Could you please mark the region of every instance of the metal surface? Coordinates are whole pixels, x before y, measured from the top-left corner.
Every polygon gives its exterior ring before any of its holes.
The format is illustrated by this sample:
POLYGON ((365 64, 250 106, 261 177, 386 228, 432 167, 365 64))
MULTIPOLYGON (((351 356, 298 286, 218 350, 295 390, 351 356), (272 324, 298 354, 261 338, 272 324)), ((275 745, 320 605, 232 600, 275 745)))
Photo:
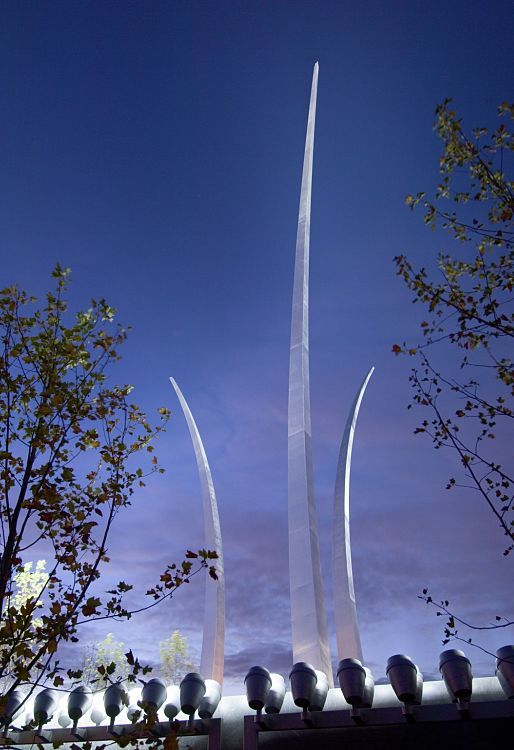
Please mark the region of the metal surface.
MULTIPOLYGON (((216 711, 215 719, 189 722, 180 714, 178 727, 181 734, 188 735, 186 742, 193 750, 205 750, 205 738, 192 736, 192 732, 209 735, 209 748, 220 748, 222 741, 223 750, 243 750, 243 725, 249 737, 248 748, 256 746, 257 734, 261 736, 261 746, 276 747, 280 750, 290 747, 311 749, 316 746, 338 750, 343 747, 397 747, 403 750, 410 750, 418 745, 425 747, 439 746, 483 750, 499 743, 472 745, 466 742, 469 736, 455 736, 455 742, 445 741, 440 732, 427 744, 426 734, 432 721, 465 726, 486 718, 514 722, 514 700, 507 700, 496 677, 483 677, 473 679, 473 693, 466 716, 471 722, 460 721, 464 714, 452 701, 442 680, 425 682, 421 707, 414 706, 410 719, 404 712, 390 684, 376 685, 372 710, 360 710, 361 726, 357 726, 358 740, 352 733, 352 728, 357 722, 357 718, 344 698, 340 689, 329 689, 323 712, 307 713, 306 718, 320 734, 314 737, 308 732, 288 732, 281 734, 282 730, 308 728, 299 709, 294 703, 292 694, 287 692, 279 714, 260 714, 260 731, 255 732, 255 715, 247 716, 251 712, 245 695, 223 697, 216 711), (400 727, 405 724, 410 731, 412 718, 425 729, 415 742, 411 732, 398 744, 388 741, 388 733, 373 736, 374 740, 361 733, 384 724, 400 727), (322 730, 341 726, 346 736, 332 739, 332 732, 322 730)), ((0 737, 0 744, 16 747, 23 745, 44 745, 51 750, 52 743, 74 743, 75 747, 85 742, 104 742, 113 740, 112 732, 127 739, 134 730, 133 724, 128 723, 124 710, 111 730, 106 719, 101 726, 91 726, 92 712, 88 711, 80 720, 78 728, 58 728, 56 717, 40 731, 43 737, 37 737, 34 728, 21 730, 12 726, 6 738, 0 737)), ((152 734, 165 738, 170 728, 169 723, 163 721, 152 727, 152 734)), ((32 711, 29 716, 23 715, 14 722, 17 727, 33 719, 32 711)), ((141 691, 137 689, 131 691, 131 703, 136 700, 141 691)), ((178 697, 172 698, 168 685, 168 699, 178 703, 178 697)), ((95 695, 103 706, 102 692, 95 695)), ((476 725, 475 734, 480 735, 480 726, 476 725)), ((272 681, 279 676, 272 674, 272 681)), ((494 728, 494 721, 487 726, 494 728)))
POLYGON ((333 683, 321 574, 312 467, 311 428, 309 380, 308 290, 309 278, 309 243, 313 149, 318 73, 318 63, 315 63, 313 74, 303 168, 296 246, 291 330, 288 419, 288 502, 290 594, 293 662, 305 661, 326 673, 331 687, 333 683))
POLYGON ((339 659, 348 658, 355 658, 363 661, 356 606, 351 555, 350 530, 350 474, 352 450, 357 418, 365 390, 375 367, 371 367, 358 391, 350 412, 344 431, 339 454, 334 497, 333 544, 332 562, 333 572, 333 600, 337 647, 339 659))
MULTIPOLYGON (((37 734, 34 730, 10 732, 8 738, 0 744, 15 745, 51 745, 58 746, 64 743, 72 743, 76 747, 79 742, 109 742, 114 744, 112 739, 139 737, 132 724, 122 724, 110 729, 107 725, 95 727, 79 727, 76 733, 68 729, 62 729, 42 730, 41 734, 37 734)), ((148 736, 165 738, 175 730, 179 736, 188 737, 206 735, 208 739, 207 750, 221 750, 221 719, 215 719, 177 722, 173 729, 168 722, 155 724, 148 736)))
POLYGON ((199 432, 187 402, 175 380, 170 376, 170 381, 177 395, 187 423, 194 448, 200 481, 203 507, 205 542, 206 549, 216 551, 218 557, 216 561, 217 582, 206 581, 203 637, 200 670, 203 677, 215 680, 221 685, 223 684, 225 627, 225 588, 222 541, 216 497, 208 461, 199 432))
MULTIPOLYGON (((339 741, 339 747, 389 747, 388 735, 384 732, 378 742, 376 733, 370 737, 366 736, 366 731, 374 728, 410 724, 452 723, 457 722, 462 725, 462 717, 456 706, 452 704, 417 706, 411 709, 408 716, 403 713, 400 706, 375 709, 364 709, 358 713, 356 722, 355 715, 352 711, 301 712, 263 717, 258 724, 253 715, 245 715, 243 750, 256 750, 259 746, 259 736, 271 732, 284 732, 291 731, 291 742, 287 741, 286 735, 281 735, 280 747, 324 747, 324 738, 329 739, 320 733, 324 730, 343 729, 353 733, 345 739, 343 735, 339 741), (320 730, 319 736, 311 732, 303 743, 297 734, 303 730, 320 730), (358 736, 353 732, 358 725, 358 736), (360 743, 355 737, 361 737, 360 743)), ((473 721, 513 720, 514 714, 514 707, 509 700, 470 704, 467 718, 473 721)), ((410 731, 408 747, 416 746, 410 731)), ((489 747, 494 745, 479 744, 481 748, 489 747)), ((510 730, 512 725, 505 725, 505 730, 510 730)), ((418 735, 418 742, 423 740, 423 735, 418 735)), ((441 731, 439 731, 439 741, 441 741, 441 731)), ((461 747, 468 746, 462 743, 461 747)))

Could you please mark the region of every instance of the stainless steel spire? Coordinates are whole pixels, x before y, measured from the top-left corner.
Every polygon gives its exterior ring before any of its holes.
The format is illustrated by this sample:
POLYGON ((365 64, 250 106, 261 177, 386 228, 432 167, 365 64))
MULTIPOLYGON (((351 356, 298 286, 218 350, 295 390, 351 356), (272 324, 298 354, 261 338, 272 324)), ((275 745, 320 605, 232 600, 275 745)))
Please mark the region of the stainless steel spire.
POLYGON ((308 331, 309 253, 312 167, 318 75, 318 64, 316 62, 313 73, 303 167, 296 247, 291 331, 288 420, 288 486, 289 566, 293 661, 306 661, 326 673, 331 687, 333 683, 321 573, 312 467, 311 427, 309 376, 309 335, 308 331))
POLYGON ((351 657, 362 661, 362 651, 358 623, 353 578, 350 539, 350 520, 349 515, 350 493, 350 476, 352 449, 357 418, 365 390, 375 367, 371 367, 358 391, 347 420, 341 444, 336 477, 334 500, 333 543, 333 599, 337 646, 339 659, 351 657))
POLYGON ((216 497, 208 461, 199 432, 186 400, 174 379, 170 376, 170 381, 177 395, 187 423, 194 448, 200 481, 203 507, 205 542, 206 549, 217 551, 216 569, 218 576, 218 582, 206 581, 205 596, 204 625, 200 671, 203 677, 216 680, 222 686, 224 669, 225 611, 225 591, 222 541, 216 497))

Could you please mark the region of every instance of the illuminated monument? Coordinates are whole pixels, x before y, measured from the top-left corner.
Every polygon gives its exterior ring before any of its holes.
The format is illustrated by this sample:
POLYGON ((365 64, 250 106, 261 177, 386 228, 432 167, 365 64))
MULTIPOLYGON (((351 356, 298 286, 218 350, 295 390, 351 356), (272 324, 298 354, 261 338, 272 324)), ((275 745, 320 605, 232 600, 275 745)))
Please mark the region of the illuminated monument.
MULTIPOLYGON (((313 72, 303 166, 297 234, 293 294, 290 351, 288 424, 288 511, 289 533, 289 570, 293 661, 306 661, 325 673, 331 687, 333 682, 322 581, 313 479, 309 371, 309 270, 310 224, 313 158, 318 76, 319 67, 316 62, 313 72)), ((333 571, 334 613, 339 658, 362 658, 354 591, 350 543, 349 514, 349 489, 351 456, 357 416, 366 386, 372 374, 373 367, 367 375, 355 399, 345 429, 340 451, 336 480, 334 504, 333 571)))
POLYGON ((197 427, 186 400, 175 380, 169 379, 177 395, 187 423, 194 449, 200 481, 203 507, 205 548, 217 552, 216 568, 218 579, 216 585, 206 585, 205 592, 204 627, 200 669, 202 676, 216 681, 222 686, 224 670, 225 610, 225 589, 222 541, 216 497, 210 469, 204 447, 197 427))
POLYGON ((174 379, 169 378, 183 410, 193 444, 201 484, 206 548, 217 551, 218 584, 206 585, 203 641, 200 672, 185 674, 179 685, 166 685, 157 677, 130 691, 134 703, 130 704, 124 683, 114 683, 93 697, 90 686, 78 685, 66 696, 49 687, 32 696, 13 689, 3 704, 0 721, 4 745, 33 747, 109 743, 116 737, 133 742, 141 736, 164 739, 164 747, 176 746, 176 734, 187 736, 188 747, 205 747, 205 735, 210 750, 306 749, 351 747, 357 750, 378 746, 409 750, 414 746, 452 746, 476 750, 504 745, 514 722, 514 644, 496 650, 496 676, 473 678, 470 661, 461 650, 448 649, 440 655, 439 668, 442 679, 425 681, 417 665, 405 654, 392 655, 387 662, 386 673, 390 684, 374 684, 369 670, 364 667, 357 620, 350 547, 349 512, 350 466, 357 416, 373 367, 366 375, 351 407, 341 442, 335 485, 332 562, 339 687, 331 689, 333 678, 328 645, 313 486, 309 382, 308 321, 309 234, 313 148, 318 70, 316 63, 312 83, 304 161, 296 249, 291 336, 288 431, 289 546, 293 657, 295 662, 288 692, 283 677, 256 665, 250 668, 244 681, 246 695, 221 697, 224 663, 225 606, 223 552, 218 510, 210 469, 200 435, 185 398, 174 379), (143 736, 133 721, 142 708, 151 720, 143 736))
MULTIPOLYGON (((330 654, 320 560, 313 478, 309 374, 309 256, 311 195, 318 70, 317 62, 313 73, 304 157, 296 244, 290 350, 288 422, 288 499, 289 573, 293 661, 307 662, 326 674, 329 686, 333 687, 333 673, 330 654)), ((335 484, 333 531, 333 595, 338 658, 362 658, 354 590, 350 544, 349 503, 350 463, 357 416, 364 392, 372 373, 372 367, 361 385, 349 415, 341 445, 335 484)), ((225 603, 222 539, 215 492, 206 453, 197 427, 186 400, 174 379, 170 378, 186 419, 194 449, 201 486, 206 548, 217 550, 218 585, 206 587, 201 672, 205 676, 222 684, 224 664, 225 603)))
POLYGON ((350 475, 352 450, 357 418, 366 387, 374 370, 373 366, 367 374, 357 393, 346 424, 340 448, 336 478, 334 501, 332 558, 333 602, 336 638, 339 658, 354 658, 363 660, 357 614, 353 577, 350 538, 350 475))
POLYGON ((332 687, 332 672, 322 583, 313 481, 309 373, 309 299, 309 250, 312 172, 318 73, 318 62, 313 74, 304 158, 296 246, 291 329, 288 419, 288 513, 289 535, 289 572, 293 662, 306 661, 325 673, 332 687))

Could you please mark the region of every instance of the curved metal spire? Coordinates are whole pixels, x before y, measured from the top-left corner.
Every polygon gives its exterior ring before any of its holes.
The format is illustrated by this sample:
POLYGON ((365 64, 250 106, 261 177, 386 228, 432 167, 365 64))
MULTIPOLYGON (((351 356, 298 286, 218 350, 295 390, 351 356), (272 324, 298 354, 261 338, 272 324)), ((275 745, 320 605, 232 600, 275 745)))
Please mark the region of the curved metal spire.
POLYGON ((350 476, 352 449, 357 418, 365 390, 375 367, 371 367, 358 391, 349 414, 344 431, 340 449, 336 478, 334 498, 333 547, 332 563, 333 567, 333 599, 337 646, 339 659, 351 657, 362 661, 362 651, 357 616, 351 556, 349 507, 350 503, 350 476))
POLYGON ((329 648, 321 572, 312 468, 309 361, 308 302, 311 192, 318 70, 316 62, 313 73, 303 167, 296 246, 291 331, 289 385, 288 426, 288 492, 289 566, 293 661, 306 661, 326 673, 330 686, 334 685, 329 648))
POLYGON ((223 682, 224 664, 225 617, 225 590, 222 542, 218 510, 213 481, 204 447, 197 427, 186 400, 174 379, 170 376, 170 381, 177 395, 187 423, 194 448, 201 487, 204 520, 205 548, 217 552, 216 570, 218 575, 218 583, 206 582, 203 638, 200 671, 203 677, 216 680, 221 686, 223 682))

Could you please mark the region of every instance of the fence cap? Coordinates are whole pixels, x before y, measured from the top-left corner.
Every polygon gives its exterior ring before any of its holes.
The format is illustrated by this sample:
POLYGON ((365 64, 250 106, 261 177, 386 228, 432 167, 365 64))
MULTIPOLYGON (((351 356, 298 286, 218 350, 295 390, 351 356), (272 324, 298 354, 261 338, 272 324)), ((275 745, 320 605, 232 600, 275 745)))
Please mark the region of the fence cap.
POLYGON ((246 681, 249 677, 257 675, 265 677, 269 680, 271 685, 271 675, 269 671, 265 668, 257 665, 250 668, 245 676, 244 683, 246 683, 246 681))
POLYGON ((195 672, 191 672, 191 673, 186 674, 182 680, 181 683, 182 684, 186 682, 197 682, 205 686, 205 682, 203 678, 200 674, 195 672))
POLYGON ((514 645, 507 645, 497 649, 496 654, 498 661, 505 661, 514 662, 514 645))
POLYGON ((362 671, 366 671, 360 660, 353 658, 346 658, 339 661, 337 672, 337 677, 340 672, 346 669, 357 669, 362 671))
POLYGON ((469 659, 462 650, 456 649, 449 649, 444 651, 440 654, 439 661, 439 668, 441 669, 444 664, 449 661, 464 661, 470 665, 472 664, 469 659))
POLYGON ((316 671, 312 665, 306 662, 298 662, 294 664, 289 676, 290 679, 292 675, 302 672, 310 673, 317 681, 317 676, 316 671))
POLYGON ((417 667, 409 656, 405 654, 396 654, 389 657, 387 662, 386 675, 392 667, 401 666, 409 666, 417 671, 417 667))

